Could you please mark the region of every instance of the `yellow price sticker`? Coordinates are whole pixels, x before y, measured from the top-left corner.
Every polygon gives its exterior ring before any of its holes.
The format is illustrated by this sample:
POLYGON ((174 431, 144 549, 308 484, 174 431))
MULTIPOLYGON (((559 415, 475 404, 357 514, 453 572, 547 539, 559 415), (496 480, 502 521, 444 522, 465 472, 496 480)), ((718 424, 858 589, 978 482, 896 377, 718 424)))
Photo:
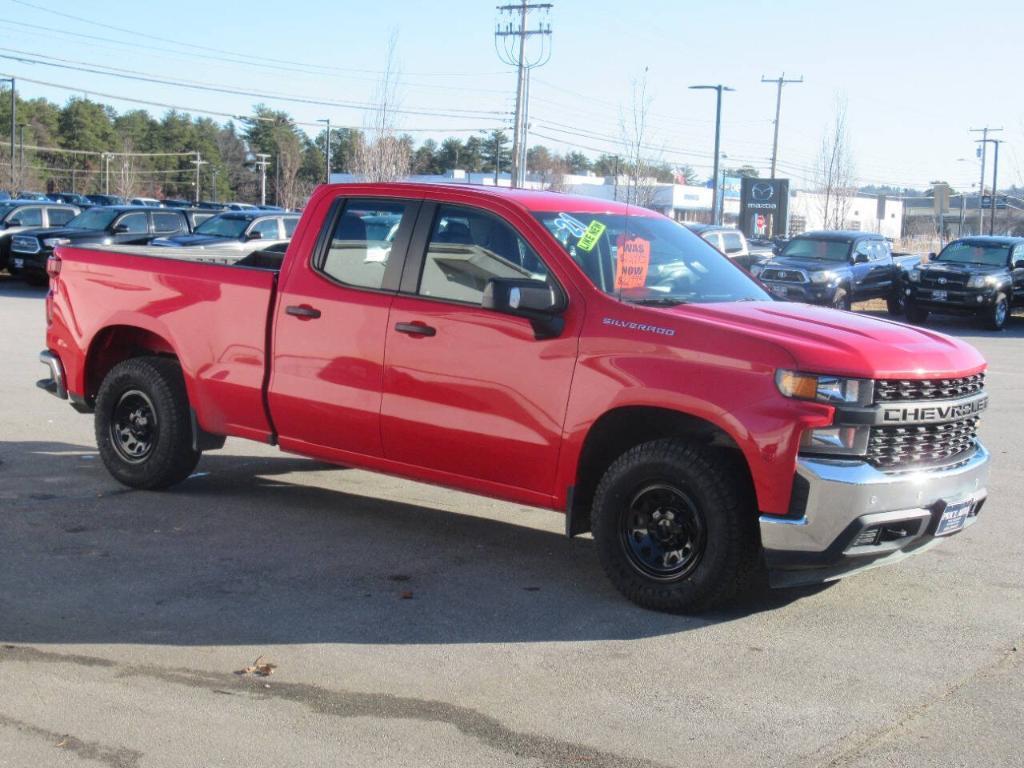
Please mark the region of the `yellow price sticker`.
POLYGON ((606 225, 594 219, 588 226, 584 233, 577 243, 577 248, 582 251, 589 252, 596 246, 599 239, 606 229, 606 225))

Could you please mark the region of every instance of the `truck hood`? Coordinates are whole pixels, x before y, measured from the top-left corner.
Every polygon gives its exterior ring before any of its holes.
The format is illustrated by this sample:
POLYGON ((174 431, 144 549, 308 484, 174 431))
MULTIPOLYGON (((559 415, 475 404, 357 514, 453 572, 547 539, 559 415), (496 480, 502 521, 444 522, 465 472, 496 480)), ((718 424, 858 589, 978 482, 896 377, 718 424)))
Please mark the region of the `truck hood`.
POLYGON ((787 269, 799 269, 804 270, 810 273, 822 271, 833 271, 839 269, 844 269, 849 267, 849 263, 845 261, 838 262, 819 259, 811 259, 795 257, 786 257, 776 256, 763 264, 764 267, 777 267, 787 269))
POLYGON ((89 230, 59 227, 53 227, 49 228, 34 228, 16 233, 20 236, 32 236, 36 237, 40 240, 52 238, 65 238, 77 242, 98 240, 109 237, 109 233, 104 230, 89 230))
MULTIPOLYGON (((892 321, 810 305, 784 302, 753 301, 715 304, 685 305, 661 310, 678 317, 719 327, 725 326, 783 349, 791 355, 797 368, 806 372, 832 374, 866 378, 911 378, 956 377, 974 374, 987 367, 984 358, 971 345, 940 333, 892 321)), ((684 341, 689 331, 682 330, 679 337, 684 341)))
POLYGON ((935 262, 921 264, 920 271, 930 277, 940 277, 944 275, 954 276, 982 276, 1000 274, 1005 274, 1009 269, 1005 266, 995 266, 972 264, 962 264, 935 262))
POLYGON ((156 239, 150 244, 158 246, 181 247, 210 247, 230 245, 236 245, 242 242, 235 238, 231 238, 219 236, 199 234, 184 234, 170 237, 156 239))

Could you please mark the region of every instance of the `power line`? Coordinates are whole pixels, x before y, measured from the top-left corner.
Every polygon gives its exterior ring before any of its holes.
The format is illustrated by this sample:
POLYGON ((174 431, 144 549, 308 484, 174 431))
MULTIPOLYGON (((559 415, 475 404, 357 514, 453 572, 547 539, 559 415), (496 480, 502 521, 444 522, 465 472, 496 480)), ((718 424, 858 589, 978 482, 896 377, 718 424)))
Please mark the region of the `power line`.
MULTIPOLYGON (((325 100, 233 88, 221 84, 174 80, 141 73, 135 74, 124 70, 27 52, 14 49, 0 47, 0 49, 21 55, 0 54, 0 58, 31 64, 37 64, 56 68, 150 83, 251 98, 272 100, 363 111, 376 108, 373 104, 325 100)), ((474 110, 450 109, 443 111, 432 111, 395 108, 390 111, 400 114, 461 119, 482 119, 500 121, 502 112, 493 110, 474 110)))

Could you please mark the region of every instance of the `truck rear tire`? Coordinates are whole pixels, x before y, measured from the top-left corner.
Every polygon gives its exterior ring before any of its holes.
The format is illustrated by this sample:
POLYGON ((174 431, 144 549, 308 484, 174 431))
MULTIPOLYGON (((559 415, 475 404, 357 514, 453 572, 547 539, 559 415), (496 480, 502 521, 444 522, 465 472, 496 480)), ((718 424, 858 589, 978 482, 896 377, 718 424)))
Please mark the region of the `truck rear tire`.
POLYGON ((983 316, 984 326, 991 330, 1003 330, 1010 313, 1009 303, 1005 294, 999 293, 991 308, 987 309, 983 316))
POLYGON ((112 368, 101 384, 96 402, 95 431, 99 453, 110 474, 121 483, 132 488, 147 490, 163 489, 187 478, 193 472, 201 453, 193 450, 189 403, 180 367, 175 360, 157 357, 140 357, 123 361, 112 368))
POLYGON ((894 292, 886 300, 888 314, 892 316, 901 316, 905 314, 906 307, 905 298, 902 293, 894 292))
POLYGON ((759 569, 760 552, 755 501, 746 476, 720 454, 680 439, 663 439, 636 446, 617 459, 606 472, 596 489, 592 512, 592 531, 602 567, 616 588, 630 600, 645 608, 672 613, 699 612, 722 604, 748 589, 759 569))

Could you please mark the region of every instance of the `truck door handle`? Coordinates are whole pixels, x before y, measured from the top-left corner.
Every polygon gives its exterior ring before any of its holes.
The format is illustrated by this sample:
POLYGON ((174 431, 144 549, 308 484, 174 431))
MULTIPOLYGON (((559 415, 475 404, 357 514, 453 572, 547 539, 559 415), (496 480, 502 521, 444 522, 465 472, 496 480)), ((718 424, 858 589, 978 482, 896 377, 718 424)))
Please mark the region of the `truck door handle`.
POLYGON ((321 311, 308 305, 298 305, 296 306, 289 306, 285 309, 287 314, 302 319, 315 319, 321 317, 321 311))
POLYGON ((394 326, 396 331, 414 336, 421 336, 432 337, 436 335, 436 329, 430 326, 416 322, 398 323, 394 326))

